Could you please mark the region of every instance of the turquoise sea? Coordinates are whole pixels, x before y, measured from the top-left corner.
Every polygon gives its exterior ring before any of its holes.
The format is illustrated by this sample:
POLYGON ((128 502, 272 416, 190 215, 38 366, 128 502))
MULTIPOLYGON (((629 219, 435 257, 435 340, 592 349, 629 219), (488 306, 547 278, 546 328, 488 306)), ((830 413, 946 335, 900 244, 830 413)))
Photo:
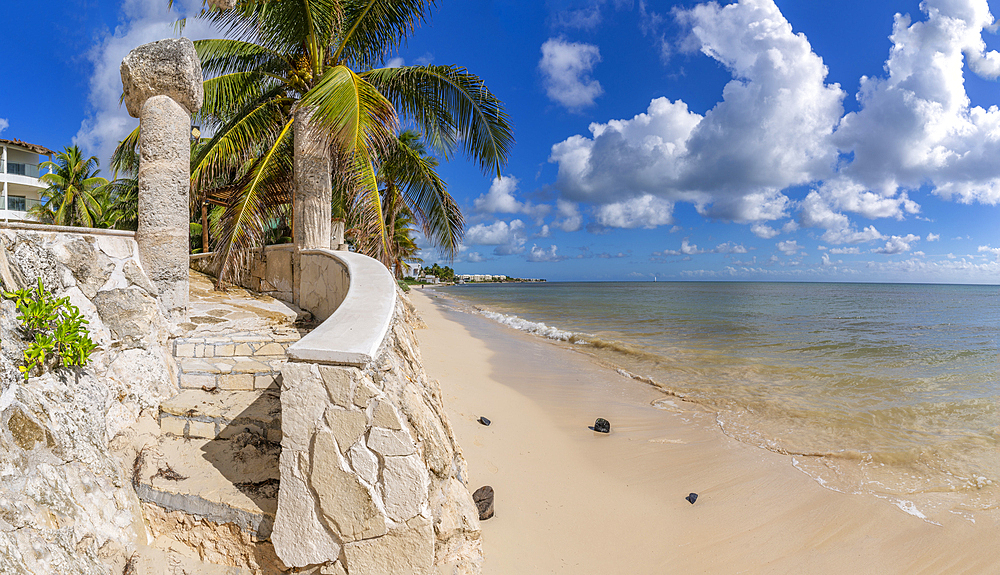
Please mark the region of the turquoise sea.
MULTIPOLYGON (((672 394, 715 412, 721 430, 734 438, 790 455, 795 465, 828 487, 844 492, 865 492, 888 498, 915 515, 945 510, 961 514, 1000 507, 1000 286, 813 283, 621 283, 468 284, 441 289, 470 310, 515 328, 575 346, 672 394)), ((676 399, 663 400, 664 409, 676 404, 676 399)))

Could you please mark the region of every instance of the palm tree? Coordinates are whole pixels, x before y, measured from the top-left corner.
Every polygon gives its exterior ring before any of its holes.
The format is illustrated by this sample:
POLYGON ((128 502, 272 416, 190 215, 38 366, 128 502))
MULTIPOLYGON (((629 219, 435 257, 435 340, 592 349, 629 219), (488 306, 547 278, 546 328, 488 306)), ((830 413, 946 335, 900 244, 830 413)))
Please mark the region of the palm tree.
POLYGON ((49 186, 42 194, 45 199, 42 204, 33 206, 28 212, 43 222, 66 226, 96 227, 104 225, 104 209, 107 180, 99 175, 99 160, 94 156, 85 159, 78 146, 74 145, 65 148, 55 156, 55 161, 44 162, 39 168, 50 170, 39 179, 49 186))
MULTIPOLYGON (((220 278, 261 242, 266 227, 283 204, 293 203, 293 235, 300 247, 328 246, 332 188, 337 187, 360 216, 362 235, 378 240, 368 243, 369 254, 387 263, 391 230, 384 219, 377 171, 389 156, 401 152, 396 132, 401 118, 417 127, 432 149, 446 159, 460 150, 479 163, 485 173, 499 175, 514 140, 503 105, 476 75, 456 66, 379 67, 426 17, 435 0, 302 0, 298 1, 242 0, 229 11, 206 11, 205 17, 215 22, 230 38, 195 42, 206 76, 204 105, 195 120, 215 133, 192 160, 192 180, 198 193, 228 197, 222 241, 216 247, 220 255, 220 278)), ((453 254, 463 234, 462 221, 431 184, 403 196, 430 240, 453 254)))

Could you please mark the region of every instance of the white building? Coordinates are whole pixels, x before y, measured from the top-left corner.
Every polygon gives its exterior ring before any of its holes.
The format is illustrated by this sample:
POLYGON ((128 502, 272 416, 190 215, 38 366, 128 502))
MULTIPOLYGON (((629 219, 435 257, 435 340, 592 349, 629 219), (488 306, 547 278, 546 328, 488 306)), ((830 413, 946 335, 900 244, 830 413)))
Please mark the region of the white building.
POLYGON ((0 185, 2 185, 2 200, 0 218, 6 221, 33 221, 26 212, 34 205, 40 204, 41 194, 48 186, 39 180, 39 165, 47 160, 39 156, 48 156, 49 161, 55 152, 44 147, 15 140, 0 139, 0 185))

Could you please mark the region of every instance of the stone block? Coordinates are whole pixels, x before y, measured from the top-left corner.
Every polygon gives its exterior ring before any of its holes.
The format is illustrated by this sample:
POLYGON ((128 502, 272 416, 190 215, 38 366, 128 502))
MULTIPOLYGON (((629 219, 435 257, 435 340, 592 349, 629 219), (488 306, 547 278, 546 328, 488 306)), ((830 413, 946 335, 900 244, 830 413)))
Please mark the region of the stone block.
POLYGON ((279 344, 273 342, 269 342, 260 347, 251 354, 255 356, 281 356, 285 355, 285 348, 279 344))
POLYGON ((180 375, 180 388, 189 389, 200 389, 204 388, 211 389, 217 387, 218 383, 215 375, 195 374, 189 374, 185 373, 180 375))
POLYGON ((423 509, 428 500, 428 491, 429 479, 423 462, 417 454, 404 457, 384 457, 384 469, 382 474, 385 509, 390 518, 398 522, 404 522, 418 515, 423 509))
POLYGON ((327 409, 324 415, 324 420, 336 439, 341 454, 345 454, 350 447, 361 437, 367 426, 367 419, 365 413, 360 411, 350 411, 331 407, 327 409))
POLYGON ((179 344, 176 346, 175 357, 185 357, 192 358, 197 357, 196 352, 196 348, 195 344, 179 344))
POLYGON ((416 448, 408 433, 404 431, 391 430, 373 426, 369 433, 367 444, 369 448, 378 453, 384 457, 410 455, 416 452, 416 448))
POLYGON ((388 400, 380 400, 375 407, 373 414, 373 426, 381 427, 394 430, 402 430, 402 426, 396 409, 388 400))
POLYGON ((216 357, 230 357, 234 355, 235 349, 235 344, 222 344, 215 346, 214 355, 216 357))
POLYGON ((348 456, 349 461, 352 467, 359 476, 365 481, 372 485, 378 483, 379 471, 379 461, 377 456, 362 443, 358 442, 349 449, 348 456))
POLYGON ((150 43, 137 47, 128 54, 121 64, 121 75, 124 92, 124 99, 128 112, 132 117, 139 118, 143 104, 150 98, 160 95, 167 96, 185 108, 188 114, 195 114, 200 108, 203 101, 203 80, 200 60, 191 41, 186 38, 173 38, 150 43))
POLYGON ((310 475, 310 484, 318 497, 321 517, 329 527, 344 541, 356 541, 384 535, 387 531, 384 516, 375 504, 372 495, 354 474, 344 471, 339 464, 339 455, 334 436, 331 432, 321 431, 316 433, 312 453, 312 467, 310 475))
POLYGON ((235 344, 234 355, 237 356, 248 356, 253 355, 253 351, 249 344, 245 343, 235 344))
POLYGON ((278 497, 278 507, 271 537, 275 550, 284 564, 290 567, 300 567, 335 562, 341 554, 341 546, 331 533, 326 529, 318 517, 316 496, 309 487, 299 464, 302 453, 284 447, 280 457, 280 468, 281 482, 278 497))
POLYGON ((225 374, 218 376, 218 385, 221 389, 229 391, 254 391, 254 376, 250 374, 225 374))
POLYGON ((363 377, 359 379, 354 392, 354 404, 361 408, 365 409, 372 398, 378 395, 378 391, 371 383, 368 377, 363 377))
POLYGON ((169 416, 161 416, 160 423, 160 427, 161 433, 179 436, 184 436, 186 432, 186 428, 188 421, 185 419, 169 416))
POLYGON ((212 439, 216 438, 216 426, 214 422, 209 422, 197 421, 191 420, 189 424, 187 436, 190 437, 212 439))
POLYGON ((428 523, 389 532, 386 536, 375 539, 349 543, 344 546, 347 572, 351 575, 429 575, 433 573, 434 551, 434 541, 431 524, 428 523))
POLYGON ((276 375, 272 374, 259 374, 254 376, 254 390, 271 389, 277 389, 276 375))
POLYGON ((353 377, 358 370, 354 368, 327 366, 320 366, 319 370, 330 400, 335 404, 346 408, 351 406, 351 401, 350 399, 353 377))

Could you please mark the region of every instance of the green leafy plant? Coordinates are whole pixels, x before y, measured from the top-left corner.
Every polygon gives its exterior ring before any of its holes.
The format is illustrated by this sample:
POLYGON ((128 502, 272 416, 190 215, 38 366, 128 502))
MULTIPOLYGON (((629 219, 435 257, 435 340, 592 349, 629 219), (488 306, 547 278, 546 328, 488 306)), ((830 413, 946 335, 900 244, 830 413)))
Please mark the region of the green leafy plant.
POLYGON ((44 288, 42 281, 39 277, 37 287, 4 293, 4 297, 14 300, 22 330, 34 340, 24 352, 24 365, 19 367, 26 379, 34 372, 61 366, 82 366, 88 364, 90 356, 97 346, 91 339, 85 326, 89 323, 67 297, 56 298, 44 288))

